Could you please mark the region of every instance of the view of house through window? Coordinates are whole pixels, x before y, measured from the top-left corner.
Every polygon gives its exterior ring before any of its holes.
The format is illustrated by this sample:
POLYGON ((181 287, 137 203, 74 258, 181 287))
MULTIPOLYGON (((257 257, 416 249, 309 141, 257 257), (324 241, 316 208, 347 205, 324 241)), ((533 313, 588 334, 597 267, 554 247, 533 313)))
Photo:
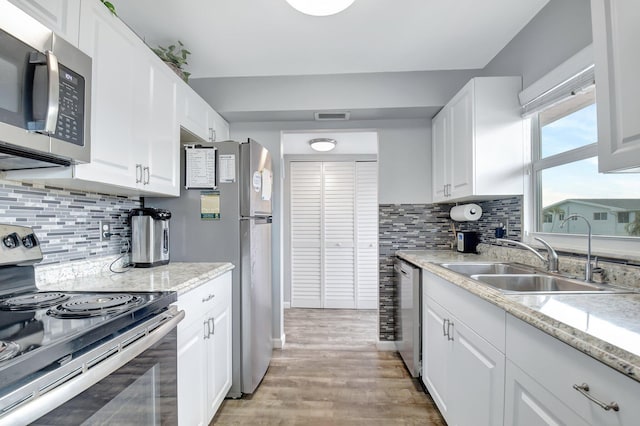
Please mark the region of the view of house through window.
POLYGON ((582 220, 570 220, 561 227, 563 220, 573 214, 582 215, 590 221, 593 235, 640 237, 640 174, 598 174, 596 150, 597 135, 595 89, 591 88, 541 112, 533 123, 540 128, 532 133, 539 135, 539 140, 534 142, 534 186, 537 190, 537 232, 587 234, 587 224, 582 220))

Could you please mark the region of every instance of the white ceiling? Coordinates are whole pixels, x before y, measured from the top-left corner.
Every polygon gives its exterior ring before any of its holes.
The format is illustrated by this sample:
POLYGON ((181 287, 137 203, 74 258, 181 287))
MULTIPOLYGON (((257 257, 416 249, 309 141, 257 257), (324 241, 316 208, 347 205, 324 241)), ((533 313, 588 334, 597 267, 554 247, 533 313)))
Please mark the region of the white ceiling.
POLYGON ((533 17, 550 0, 358 0, 343 13, 326 17, 311 17, 292 9, 285 0, 111 0, 121 18, 152 46, 170 44, 180 39, 192 53, 187 68, 193 78, 216 77, 328 74, 464 69, 482 69, 533 17))

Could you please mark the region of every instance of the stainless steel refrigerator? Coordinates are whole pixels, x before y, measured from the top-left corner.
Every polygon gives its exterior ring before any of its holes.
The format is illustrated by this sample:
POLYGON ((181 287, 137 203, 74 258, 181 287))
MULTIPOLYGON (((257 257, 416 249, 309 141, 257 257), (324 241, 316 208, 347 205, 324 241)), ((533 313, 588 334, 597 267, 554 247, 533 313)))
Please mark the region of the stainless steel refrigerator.
POLYGON ((265 374, 272 356, 272 299, 271 266, 272 162, 268 150, 253 140, 242 143, 231 141, 200 144, 204 148, 212 147, 216 149, 216 190, 200 189, 185 189, 185 149, 181 150, 181 192, 179 198, 145 198, 145 206, 167 209, 172 213, 170 247, 171 261, 200 262, 232 262, 235 266, 233 273, 233 383, 228 397, 239 397, 244 393, 253 393, 265 374), (203 206, 203 199, 211 198, 219 201, 219 215, 213 214, 203 206))

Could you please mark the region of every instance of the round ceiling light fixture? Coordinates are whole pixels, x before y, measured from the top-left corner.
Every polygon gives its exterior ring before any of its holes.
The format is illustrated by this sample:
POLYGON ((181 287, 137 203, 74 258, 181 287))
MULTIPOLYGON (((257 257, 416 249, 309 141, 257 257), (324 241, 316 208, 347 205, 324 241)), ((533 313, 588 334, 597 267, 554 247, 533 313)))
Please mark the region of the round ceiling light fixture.
POLYGON ((286 0, 293 8, 305 14, 315 16, 327 16, 336 14, 343 11, 349 7, 356 0, 286 0))
POLYGON ((336 146, 337 143, 335 139, 327 138, 317 138, 309 140, 309 143, 312 149, 316 151, 325 152, 333 150, 336 146))

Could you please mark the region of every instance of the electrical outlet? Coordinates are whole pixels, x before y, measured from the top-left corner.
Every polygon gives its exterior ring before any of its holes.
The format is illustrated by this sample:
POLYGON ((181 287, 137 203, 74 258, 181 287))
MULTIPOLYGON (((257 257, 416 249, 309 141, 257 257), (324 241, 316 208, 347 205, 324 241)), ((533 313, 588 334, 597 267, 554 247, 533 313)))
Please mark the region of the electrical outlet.
POLYGON ((111 226, 110 222, 106 221, 100 221, 100 241, 109 241, 111 237, 111 226))

